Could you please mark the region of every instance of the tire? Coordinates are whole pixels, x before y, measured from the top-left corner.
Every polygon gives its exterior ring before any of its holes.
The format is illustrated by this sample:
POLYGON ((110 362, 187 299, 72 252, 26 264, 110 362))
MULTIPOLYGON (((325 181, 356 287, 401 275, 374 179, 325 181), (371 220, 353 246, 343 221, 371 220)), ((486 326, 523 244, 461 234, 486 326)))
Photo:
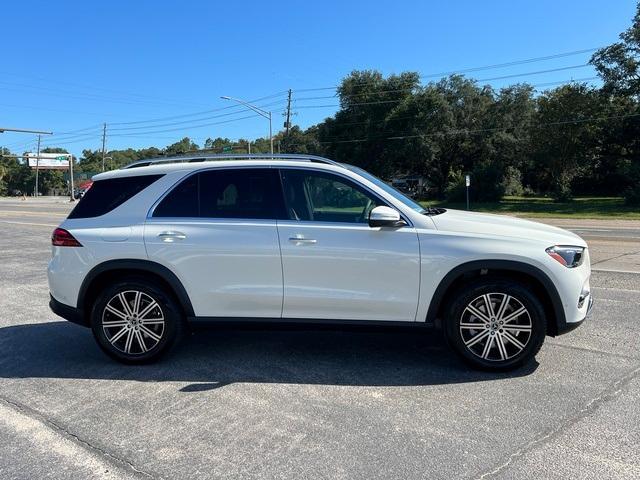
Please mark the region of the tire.
POLYGON ((445 334, 448 342, 467 364, 474 368, 490 371, 508 371, 519 367, 533 359, 540 349, 546 335, 546 320, 543 307, 540 301, 527 287, 514 281, 497 279, 486 279, 463 286, 448 305, 444 322, 445 334))
POLYGON ((113 359, 128 364, 141 364, 153 362, 158 359, 172 347, 182 335, 184 320, 181 310, 173 296, 156 284, 143 278, 133 277, 118 281, 104 289, 97 297, 93 305, 91 315, 91 326, 95 339, 102 350, 113 359), (123 305, 123 298, 127 305, 123 305))

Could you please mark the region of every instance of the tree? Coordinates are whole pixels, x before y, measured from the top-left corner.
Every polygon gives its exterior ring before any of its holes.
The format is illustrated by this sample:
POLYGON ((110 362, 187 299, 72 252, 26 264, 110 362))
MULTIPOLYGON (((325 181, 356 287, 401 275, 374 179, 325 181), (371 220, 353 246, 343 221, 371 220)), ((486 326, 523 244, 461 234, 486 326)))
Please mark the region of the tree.
POLYGON ((605 92, 621 95, 640 96, 640 4, 639 2, 631 27, 620 35, 620 41, 596 51, 590 61, 602 78, 604 83, 603 88, 605 92))
POLYGON ((308 129, 303 131, 299 126, 295 125, 290 128, 288 135, 283 132, 279 132, 274 138, 274 144, 280 144, 280 151, 283 153, 292 153, 309 154, 322 155, 322 147, 318 138, 318 126, 313 126, 308 129))
POLYGON ((334 117, 326 120, 318 126, 318 139, 328 156, 337 160, 356 165, 366 169, 377 175, 388 176, 392 173, 393 159, 389 157, 387 147, 387 120, 395 108, 406 98, 411 96, 419 87, 419 74, 412 72, 406 72, 399 75, 392 75, 385 79, 378 71, 354 71, 344 79, 338 89, 341 107, 334 117))
POLYGON ((184 137, 183 139, 175 143, 170 145, 165 148, 164 153, 168 156, 184 154, 198 150, 199 146, 192 141, 189 137, 184 137))
POLYGON ((532 151, 540 175, 546 179, 547 186, 556 200, 566 201, 572 198, 572 182, 597 155, 597 141, 601 128, 597 118, 601 115, 600 95, 597 90, 584 84, 573 83, 544 92, 538 100, 538 108, 532 130, 532 151))
MULTIPOLYGON (((64 173, 59 170, 43 169, 39 171, 39 178, 38 187, 39 193, 45 194, 55 190, 64 190, 68 187, 67 182, 64 177, 64 173)), ((67 149, 61 148, 48 147, 41 150, 41 153, 68 153, 67 149)))
POLYGON ((609 127, 604 131, 603 146, 604 154, 600 169, 596 173, 605 174, 603 181, 611 183, 614 191, 618 192, 622 189, 626 202, 631 205, 640 205, 640 146, 639 142, 640 126, 638 122, 640 95, 640 4, 639 2, 631 27, 620 35, 620 41, 597 51, 590 60, 604 81, 603 93, 607 95, 608 109, 613 115, 609 127))

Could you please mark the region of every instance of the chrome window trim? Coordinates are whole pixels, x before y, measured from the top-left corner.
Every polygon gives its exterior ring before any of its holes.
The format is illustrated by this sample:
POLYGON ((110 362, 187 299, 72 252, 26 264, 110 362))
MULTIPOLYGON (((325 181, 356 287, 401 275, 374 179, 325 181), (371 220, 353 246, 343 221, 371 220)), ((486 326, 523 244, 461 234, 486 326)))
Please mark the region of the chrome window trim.
MULTIPOLYGON (((218 220, 253 220, 247 218, 209 217, 154 217, 153 214, 158 204, 181 183, 194 175, 208 171, 215 170, 262 169, 277 169, 280 176, 280 170, 305 170, 335 175, 357 184, 361 188, 377 199, 383 204, 398 211, 408 227, 415 228, 414 224, 405 214, 402 210, 392 205, 369 187, 351 177, 340 172, 328 169, 314 168, 307 166, 297 166, 289 165, 285 166, 275 165, 253 165, 223 166, 225 167, 211 165, 202 168, 190 171, 187 175, 182 176, 173 183, 152 205, 149 209, 146 216, 146 221, 152 220, 156 218, 171 219, 218 220)), ((304 220, 282 219, 273 218, 271 219, 253 219, 256 220, 302 222, 310 224, 358 225, 368 225, 367 223, 345 222, 320 222, 312 220, 304 220)), ((281 193, 285 202, 284 192, 281 186, 281 193)), ((351 173, 357 175, 356 171, 351 173)))

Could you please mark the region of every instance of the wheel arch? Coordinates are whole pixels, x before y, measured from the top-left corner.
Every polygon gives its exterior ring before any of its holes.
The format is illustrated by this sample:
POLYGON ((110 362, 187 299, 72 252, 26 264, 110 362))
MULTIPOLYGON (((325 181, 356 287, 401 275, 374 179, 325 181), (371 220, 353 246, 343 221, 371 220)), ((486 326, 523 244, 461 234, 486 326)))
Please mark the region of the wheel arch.
POLYGON ((182 309, 185 316, 190 317, 194 316, 194 310, 188 295, 182 283, 174 273, 166 267, 153 261, 137 259, 117 259, 103 262, 92 268, 83 281, 79 290, 77 302, 77 308, 83 318, 88 322, 88 314, 91 309, 91 305, 101 288, 109 281, 131 275, 138 275, 152 279, 167 289, 169 293, 173 295, 182 309))
POLYGON ((435 291, 430 303, 426 319, 426 323, 438 325, 444 314, 447 304, 456 291, 466 283, 482 278, 504 278, 516 280, 533 288, 543 304, 547 318, 547 335, 554 336, 566 325, 566 318, 561 298, 555 285, 545 272, 534 266, 526 263, 508 260, 481 260, 464 263, 454 268, 443 277, 435 291))

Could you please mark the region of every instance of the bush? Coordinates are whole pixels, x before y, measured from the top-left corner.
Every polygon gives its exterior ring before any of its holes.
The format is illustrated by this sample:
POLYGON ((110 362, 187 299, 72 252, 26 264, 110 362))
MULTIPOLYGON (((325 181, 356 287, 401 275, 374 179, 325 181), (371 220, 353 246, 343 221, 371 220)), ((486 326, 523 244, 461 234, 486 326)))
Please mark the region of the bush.
MULTIPOLYGON (((501 200, 505 193, 505 175, 502 168, 495 164, 486 162, 478 165, 471 174, 471 185, 469 191, 470 201, 488 202, 501 200)), ((445 192, 447 200, 451 202, 462 202, 466 201, 466 189, 465 176, 461 171, 451 173, 445 192)))
POLYGON ((504 169, 497 164, 485 162, 478 165, 474 170, 471 177, 474 181, 472 185, 474 193, 473 198, 474 200, 483 202, 500 201, 505 194, 505 183, 504 185, 505 174, 504 169))
POLYGON ((448 201, 457 203, 466 201, 466 196, 465 175, 458 171, 459 172, 453 172, 449 175, 449 179, 446 186, 445 191, 445 196, 448 201))
POLYGON ((522 184, 522 175, 520 171, 516 168, 512 166, 508 166, 505 170, 503 181, 504 195, 511 196, 519 196, 523 195, 524 191, 522 184))
POLYGON ((552 193, 552 197, 554 201, 560 203, 564 203, 572 201, 573 199, 572 189, 571 189, 570 185, 564 184, 557 184, 552 193))

